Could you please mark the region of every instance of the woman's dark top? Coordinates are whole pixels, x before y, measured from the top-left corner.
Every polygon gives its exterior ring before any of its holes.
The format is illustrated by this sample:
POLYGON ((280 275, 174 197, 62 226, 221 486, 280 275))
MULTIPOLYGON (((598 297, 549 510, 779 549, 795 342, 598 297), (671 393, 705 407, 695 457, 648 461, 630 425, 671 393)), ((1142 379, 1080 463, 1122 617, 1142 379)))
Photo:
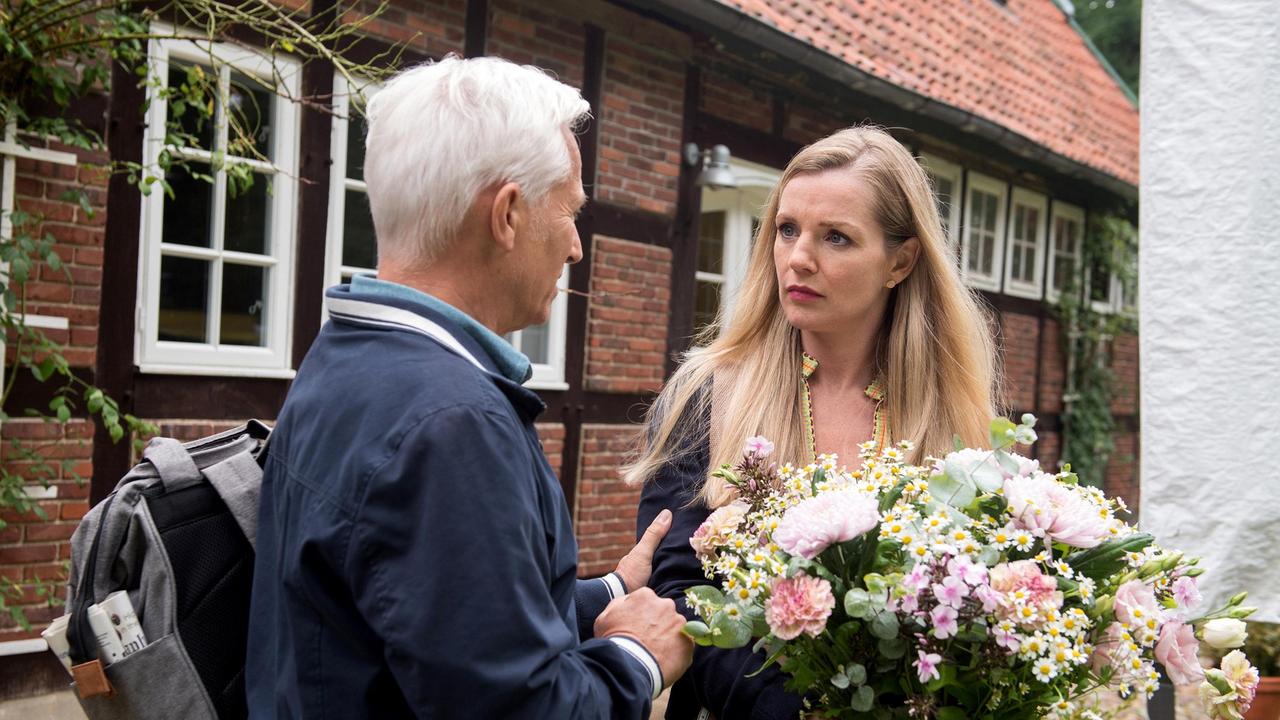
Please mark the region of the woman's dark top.
MULTIPOLYGON (((720 580, 707 579, 688 540, 711 512, 697 496, 709 469, 709 449, 705 432, 687 432, 683 435, 705 439, 690 442, 665 465, 643 487, 637 517, 637 538, 663 508, 673 512, 672 526, 655 553, 649 584, 659 596, 673 598, 679 611, 691 620, 697 615, 686 604, 684 590, 699 585, 720 585, 720 580)), ((718 720, 793 720, 798 717, 802 704, 801 697, 783 690, 784 677, 775 664, 754 678, 744 677, 760 668, 766 657, 763 653, 753 653, 750 647, 727 649, 700 646, 696 648, 690 670, 672 687, 666 715, 667 720, 694 720, 704 707, 718 720)))

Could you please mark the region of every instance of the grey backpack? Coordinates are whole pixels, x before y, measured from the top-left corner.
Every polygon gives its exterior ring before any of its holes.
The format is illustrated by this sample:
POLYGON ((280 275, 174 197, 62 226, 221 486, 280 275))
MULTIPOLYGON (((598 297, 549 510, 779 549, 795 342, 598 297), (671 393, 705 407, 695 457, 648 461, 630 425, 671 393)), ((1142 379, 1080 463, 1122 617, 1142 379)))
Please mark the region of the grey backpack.
POLYGON ((72 672, 80 683, 80 702, 90 720, 169 718, 224 720, 247 717, 244 683, 244 665, 263 454, 270 428, 252 420, 244 426, 186 444, 170 438, 154 438, 144 451, 143 458, 81 522, 72 539, 67 639, 72 663, 93 676, 72 672), (87 615, 89 606, 122 589, 126 591, 145 636, 145 646, 113 662, 98 670, 99 649, 87 615))

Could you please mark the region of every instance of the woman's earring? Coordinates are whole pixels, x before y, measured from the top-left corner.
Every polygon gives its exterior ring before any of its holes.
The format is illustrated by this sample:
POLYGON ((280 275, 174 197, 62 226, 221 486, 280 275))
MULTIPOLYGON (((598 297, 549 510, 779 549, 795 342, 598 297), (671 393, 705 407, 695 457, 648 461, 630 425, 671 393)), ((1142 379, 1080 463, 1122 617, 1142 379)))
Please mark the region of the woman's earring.
POLYGON ((896 286, 896 281, 895 281, 891 279, 886 283, 885 287, 889 289, 891 289, 896 286))

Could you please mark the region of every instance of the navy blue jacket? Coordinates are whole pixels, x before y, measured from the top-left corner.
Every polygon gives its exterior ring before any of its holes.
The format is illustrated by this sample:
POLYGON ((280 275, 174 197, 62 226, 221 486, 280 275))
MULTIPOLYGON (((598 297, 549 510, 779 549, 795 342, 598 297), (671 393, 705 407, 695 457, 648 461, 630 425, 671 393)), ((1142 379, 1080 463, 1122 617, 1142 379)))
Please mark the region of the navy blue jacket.
POLYGON ((653 684, 644 664, 618 642, 588 638, 594 618, 608 598, 602 582, 591 581, 575 604, 577 547, 562 490, 544 456, 532 422, 545 407, 535 394, 501 376, 480 345, 441 314, 414 303, 357 295, 345 286, 328 291, 332 315, 302 363, 272 435, 262 491, 246 675, 250 713, 253 718, 648 718, 653 684), (419 330, 423 320, 445 330, 482 368, 419 330))
MULTIPOLYGON (((727 649, 699 646, 695 650, 691 667, 672 687, 666 713, 667 720, 693 720, 704 707, 719 720, 795 720, 803 706, 801 697, 783 690, 784 677, 775 664, 752 679, 745 677, 760 668, 766 658, 764 653, 753 653, 750 647, 727 649)), ((709 471, 709 448, 705 440, 682 441, 680 451, 643 486, 637 518, 638 537, 664 507, 673 511, 672 526, 655 553, 649 584, 659 596, 673 598, 679 611, 691 620, 697 616, 686 604, 684 590, 699 585, 718 585, 719 581, 707 579, 688 540, 711 512, 697 496, 709 471)), ((705 438, 704 428, 685 428, 681 435, 687 438, 705 438)), ((707 419, 687 417, 680 422, 697 422, 705 426, 707 419)))

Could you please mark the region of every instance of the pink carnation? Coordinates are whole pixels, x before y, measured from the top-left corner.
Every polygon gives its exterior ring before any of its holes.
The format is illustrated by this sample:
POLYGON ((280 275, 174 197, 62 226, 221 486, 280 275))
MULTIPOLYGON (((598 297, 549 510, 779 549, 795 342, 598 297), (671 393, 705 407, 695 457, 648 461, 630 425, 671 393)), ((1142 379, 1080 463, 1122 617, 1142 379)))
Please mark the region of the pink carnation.
POLYGON ((1017 591, 1024 591, 1026 598, 1024 604, 1031 607, 1039 613, 1060 608, 1062 603, 1062 593, 1058 591, 1055 579, 1041 572, 1037 564, 1029 559, 1007 563, 1002 563, 992 568, 989 573, 990 585, 999 599, 999 614, 1002 618, 1020 620, 1015 613, 1018 604, 1012 595, 1017 591))
POLYGON ((803 501, 786 511, 773 535, 773 540, 788 553, 812 559, 832 544, 848 541, 878 526, 880 519, 876 500, 856 490, 841 490, 821 494, 803 501))
POLYGON ((1177 621, 1173 621, 1165 624, 1161 629, 1155 649, 1156 659, 1164 666, 1169 677, 1175 685, 1185 685, 1201 682, 1205 677, 1197 658, 1199 646, 1191 626, 1177 621))
POLYGON ((727 541, 729 535, 736 531, 750 508, 745 502, 737 501, 714 510, 710 515, 694 533, 690 539, 690 544, 700 558, 714 558, 716 554, 716 546, 727 541))
POLYGON ((1004 496, 1008 503, 1008 510, 1017 526, 1074 547, 1085 548, 1095 547, 1110 536, 1109 524, 1100 515, 1097 507, 1076 490, 1063 484, 1050 475, 1037 473, 1030 477, 1015 476, 1004 483, 1004 496))
POLYGON ((765 609, 765 617, 772 633, 782 640, 791 640, 803 633, 815 638, 823 630, 836 602, 829 583, 825 579, 811 577, 802 573, 790 578, 778 578, 771 587, 771 594, 765 609))

